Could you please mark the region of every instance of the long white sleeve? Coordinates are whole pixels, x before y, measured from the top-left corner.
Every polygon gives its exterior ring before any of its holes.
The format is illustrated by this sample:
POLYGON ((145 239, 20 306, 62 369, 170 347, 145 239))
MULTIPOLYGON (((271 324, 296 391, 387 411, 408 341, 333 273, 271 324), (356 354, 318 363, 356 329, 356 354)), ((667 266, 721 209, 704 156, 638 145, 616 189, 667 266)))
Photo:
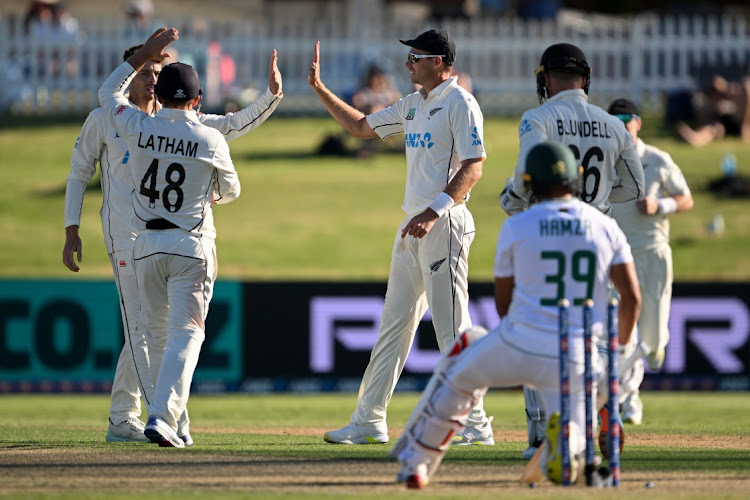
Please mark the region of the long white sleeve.
POLYGON ((206 114, 199 113, 198 117, 202 124, 218 130, 222 133, 227 141, 230 141, 246 134, 260 125, 271 115, 278 106, 283 96, 283 93, 277 96, 271 93, 270 89, 266 89, 263 95, 248 106, 237 112, 224 115, 206 114))

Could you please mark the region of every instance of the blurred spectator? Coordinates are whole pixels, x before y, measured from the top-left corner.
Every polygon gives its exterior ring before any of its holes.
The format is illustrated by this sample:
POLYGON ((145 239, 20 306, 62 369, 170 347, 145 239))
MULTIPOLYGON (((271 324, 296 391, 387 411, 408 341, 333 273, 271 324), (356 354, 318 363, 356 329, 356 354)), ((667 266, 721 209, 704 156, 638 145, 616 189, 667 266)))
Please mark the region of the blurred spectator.
POLYGON ((470 93, 476 98, 471 77, 467 72, 459 72, 454 68, 451 73, 451 76, 457 77, 457 84, 466 90, 470 93))
POLYGON ((34 1, 30 3, 24 19, 24 31, 27 36, 36 41, 41 45, 36 55, 36 68, 26 67, 27 72, 36 72, 41 75, 48 74, 55 78, 60 75, 63 66, 67 75, 72 76, 78 71, 78 65, 74 50, 68 44, 78 41, 79 35, 79 27, 78 22, 70 13, 65 4, 56 0, 34 1), (65 50, 64 55, 60 50, 65 50))
POLYGON ((367 70, 361 87, 352 95, 352 103, 354 107, 366 114, 371 114, 387 107, 391 105, 401 98, 401 94, 395 85, 391 77, 381 68, 376 65, 371 65, 367 70))
POLYGON ((750 142, 750 78, 744 76, 735 81, 731 81, 716 73, 710 80, 702 95, 692 96, 691 103, 695 108, 694 116, 698 124, 696 128, 692 128, 683 120, 675 120, 674 129, 680 137, 693 146, 702 146, 726 136, 738 136, 745 142, 750 142))
MULTIPOLYGON (((391 76, 387 74, 384 70, 375 64, 372 64, 366 71, 361 87, 353 94, 351 100, 354 107, 367 115, 377 112, 390 106, 401 98, 401 94, 397 88, 391 76)), ((361 141, 361 145, 357 152, 359 158, 370 158, 378 148, 386 143, 379 141, 368 140, 366 139, 361 141)))
POLYGON ((36 39, 50 44, 73 40, 77 38, 79 30, 78 25, 78 21, 72 17, 64 3, 52 0, 42 1, 36 0, 31 2, 24 20, 24 26, 26 34, 36 39))
POLYGON ((152 34, 158 26, 155 25, 152 19, 154 11, 152 0, 129 0, 125 6, 124 12, 126 20, 125 32, 127 36, 135 38, 139 40, 146 38, 152 34))

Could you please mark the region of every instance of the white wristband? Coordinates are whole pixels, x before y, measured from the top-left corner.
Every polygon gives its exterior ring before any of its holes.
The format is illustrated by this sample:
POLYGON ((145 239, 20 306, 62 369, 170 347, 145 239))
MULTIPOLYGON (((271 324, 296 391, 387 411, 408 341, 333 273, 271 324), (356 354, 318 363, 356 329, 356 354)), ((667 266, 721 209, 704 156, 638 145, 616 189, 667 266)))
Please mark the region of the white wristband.
POLYGON ((667 197, 665 198, 660 198, 658 201, 658 212, 664 214, 668 214, 677 212, 677 204, 676 200, 672 197, 667 197))
POLYGON ((437 213, 438 217, 440 217, 453 207, 455 203, 451 196, 444 192, 441 192, 439 196, 430 204, 429 208, 430 208, 437 213))

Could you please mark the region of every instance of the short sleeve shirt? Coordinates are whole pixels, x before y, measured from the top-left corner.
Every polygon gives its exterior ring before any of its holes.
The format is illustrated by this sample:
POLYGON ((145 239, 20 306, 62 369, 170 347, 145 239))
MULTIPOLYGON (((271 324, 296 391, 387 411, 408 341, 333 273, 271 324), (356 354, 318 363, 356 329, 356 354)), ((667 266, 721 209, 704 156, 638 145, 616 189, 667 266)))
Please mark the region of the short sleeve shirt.
POLYGON ((461 160, 486 157, 483 141, 483 116, 475 98, 456 83, 456 77, 451 77, 431 91, 425 98, 421 92, 416 92, 404 97, 388 108, 367 116, 368 125, 383 139, 399 133, 404 133, 407 165, 407 175, 404 200, 402 208, 407 215, 415 215, 424 211, 445 188, 461 167, 461 160))
POLYGON ((558 331, 558 300, 567 298, 573 307, 569 317, 571 333, 580 334, 582 330, 581 306, 588 297, 594 300, 593 324, 600 331, 605 318, 611 266, 633 261, 632 254, 625 236, 615 221, 588 204, 574 198, 566 200, 549 200, 533 205, 527 210, 506 219, 499 233, 494 271, 496 278, 514 277, 514 288, 510 309, 504 321, 556 335, 558 331))

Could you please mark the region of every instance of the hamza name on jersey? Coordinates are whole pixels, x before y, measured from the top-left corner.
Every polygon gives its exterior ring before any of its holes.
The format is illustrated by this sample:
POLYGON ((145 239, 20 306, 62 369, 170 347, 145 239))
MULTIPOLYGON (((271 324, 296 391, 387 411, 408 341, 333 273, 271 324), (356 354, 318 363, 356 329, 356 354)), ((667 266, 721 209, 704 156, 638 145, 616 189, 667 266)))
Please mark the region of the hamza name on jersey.
POLYGON ((540 237, 553 236, 563 236, 567 235, 576 236, 584 236, 590 233, 590 220, 572 219, 552 219, 544 219, 539 221, 539 233, 540 237))
POLYGON ((165 136, 157 136, 149 135, 144 144, 143 134, 139 132, 138 147, 173 154, 181 154, 181 155, 196 158, 198 144, 191 141, 187 141, 187 146, 182 139, 178 139, 165 136))

